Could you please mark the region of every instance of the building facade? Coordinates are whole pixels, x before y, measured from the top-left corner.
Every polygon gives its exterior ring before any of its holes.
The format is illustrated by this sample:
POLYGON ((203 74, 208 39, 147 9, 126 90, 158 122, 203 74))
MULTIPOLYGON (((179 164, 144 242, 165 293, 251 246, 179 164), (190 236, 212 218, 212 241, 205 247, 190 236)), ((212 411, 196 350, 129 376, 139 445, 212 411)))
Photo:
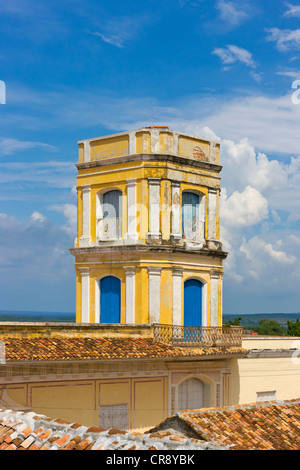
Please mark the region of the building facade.
POLYGON ((29 410, 90 426, 136 430, 148 429, 180 411, 270 400, 298 399, 300 387, 299 338, 243 337, 241 327, 222 327, 222 287, 223 261, 226 257, 220 240, 219 221, 220 175, 219 143, 172 131, 166 127, 153 127, 79 142, 78 181, 78 234, 71 252, 74 256, 77 280, 76 289, 76 322, 67 324, 0 322, 0 409, 10 407, 17 410, 29 410))
POLYGON ((220 241, 219 216, 220 180, 219 143, 173 131, 166 127, 150 127, 133 131, 80 141, 77 184, 78 196, 78 232, 74 247, 70 251, 74 255, 77 281, 76 320, 81 323, 159 324, 211 327, 220 327, 222 323, 222 287, 223 261, 226 257, 220 241))

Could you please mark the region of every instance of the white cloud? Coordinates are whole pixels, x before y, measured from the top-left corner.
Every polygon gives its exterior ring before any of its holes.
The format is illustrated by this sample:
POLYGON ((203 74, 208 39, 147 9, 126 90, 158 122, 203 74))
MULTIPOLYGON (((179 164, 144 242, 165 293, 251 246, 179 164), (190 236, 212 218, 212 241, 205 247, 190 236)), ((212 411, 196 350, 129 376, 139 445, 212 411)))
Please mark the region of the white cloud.
POLYGON ((241 62, 245 64, 249 67, 255 67, 255 63, 250 52, 245 49, 239 47, 235 45, 227 45, 226 48, 215 48, 212 53, 218 56, 221 60, 223 64, 227 65, 233 64, 237 62, 241 62))
POLYGON ((300 17, 300 6, 298 5, 293 5, 288 3, 286 4, 288 8, 284 14, 284 16, 289 17, 300 17))
POLYGON ((216 6, 219 11, 220 15, 220 19, 228 25, 237 26, 243 23, 248 17, 248 13, 246 11, 242 10, 240 4, 237 4, 231 1, 218 0, 216 6))
POLYGON ((74 238, 76 237, 77 229, 77 208, 78 207, 73 204, 65 203, 67 204, 57 204, 49 206, 49 209, 52 210, 57 211, 63 214, 66 220, 66 222, 62 227, 63 230, 74 238))
POLYGON ((295 283, 300 279, 300 237, 294 222, 300 219, 300 157, 290 159, 285 163, 270 159, 264 154, 257 152, 247 138, 237 142, 226 140, 221 140, 221 151, 223 168, 222 173, 221 212, 221 238, 224 250, 229 253, 224 265, 226 288, 230 290, 236 284, 241 295, 251 298, 251 292, 250 288, 264 298, 268 295, 277 295, 279 285, 287 292, 294 296, 295 283))
POLYGON ((42 223, 46 221, 46 218, 40 213, 36 211, 35 211, 31 214, 30 219, 34 222, 40 222, 42 223))
POLYGON ((292 94, 292 92, 280 97, 268 96, 241 96, 231 99, 223 99, 213 96, 207 100, 195 99, 191 102, 186 101, 181 109, 181 116, 177 117, 168 116, 162 109, 162 116, 167 116, 164 121, 169 123, 170 127, 182 130, 186 129, 201 131, 205 125, 213 130, 220 138, 226 138, 237 142, 246 137, 252 145, 261 151, 273 153, 277 155, 286 154, 298 155, 300 146, 299 124, 300 120, 300 105, 294 105, 291 98, 292 94), (185 119, 188 114, 189 120, 185 119))
POLYGON ((278 75, 280 75, 295 79, 300 79, 300 70, 296 69, 286 68, 281 70, 275 73, 278 75))
POLYGON ((109 96, 99 90, 83 91, 66 90, 57 92, 55 96, 51 93, 38 94, 28 90, 14 90, 12 95, 22 96, 26 107, 26 116, 8 113, 4 120, 0 116, 0 125, 1 129, 15 125, 41 129, 48 128, 54 129, 63 126, 67 129, 77 129, 80 122, 80 135, 84 138, 90 137, 90 123, 93 122, 93 127, 102 126, 115 132, 138 128, 148 125, 163 123, 176 130, 189 132, 197 134, 207 127, 220 137, 238 141, 245 137, 260 151, 278 154, 298 154, 300 146, 299 124, 300 120, 300 106, 292 103, 292 81, 284 95, 252 95, 246 90, 239 90, 232 96, 221 96, 216 93, 212 93, 208 96, 198 96, 187 97, 183 100, 177 99, 160 103, 155 97, 133 97, 113 95, 109 96), (50 113, 45 116, 35 117, 35 106, 42 107, 50 113))
POLYGON ((243 192, 234 191, 228 198, 225 191, 222 192, 221 205, 222 222, 228 227, 229 225, 233 230, 237 227, 243 227, 252 226, 260 222, 268 217, 268 201, 254 188, 247 186, 243 192))
POLYGON ((40 142, 30 141, 21 141, 16 139, 8 138, 0 138, 0 153, 4 155, 11 155, 24 150, 31 149, 37 147, 41 147, 52 151, 57 150, 55 146, 48 144, 40 142))
POLYGON ((42 276, 46 279, 57 282, 60 276, 67 274, 65 266, 70 264, 68 257, 68 249, 71 246, 69 237, 62 228, 54 224, 41 213, 34 211, 29 218, 23 221, 17 219, 4 213, 0 214, 0 228, 1 234, 0 257, 0 269, 5 271, 5 275, 15 277, 15 269, 18 269, 18 282, 25 278, 33 279, 37 276, 42 276), (67 255, 67 256, 61 256, 61 252, 67 255))
POLYGON ((105 42, 116 47, 121 48, 125 47, 130 41, 134 39, 147 23, 149 22, 150 18, 145 16, 136 16, 125 16, 121 17, 113 18, 104 22, 102 26, 100 31, 88 31, 89 34, 93 35, 98 37, 105 42))
POLYGON ((271 28, 266 31, 270 34, 267 36, 267 40, 276 42, 277 49, 281 51, 286 51, 293 48, 300 48, 300 29, 292 30, 286 29, 282 30, 278 28, 271 28))
POLYGON ((266 243, 264 247, 264 251, 273 259, 279 263, 287 264, 291 264, 295 263, 297 259, 296 258, 295 256, 289 256, 285 253, 282 251, 274 250, 274 249, 270 243, 266 243))
POLYGON ((33 183, 36 185, 47 185, 47 187, 58 188, 70 188, 74 185, 75 171, 75 166, 73 162, 53 161, 48 161, 44 162, 40 161, 41 162, 10 162, 0 163, 0 183, 6 184, 6 190, 10 184, 11 185, 17 182, 28 183, 33 183))

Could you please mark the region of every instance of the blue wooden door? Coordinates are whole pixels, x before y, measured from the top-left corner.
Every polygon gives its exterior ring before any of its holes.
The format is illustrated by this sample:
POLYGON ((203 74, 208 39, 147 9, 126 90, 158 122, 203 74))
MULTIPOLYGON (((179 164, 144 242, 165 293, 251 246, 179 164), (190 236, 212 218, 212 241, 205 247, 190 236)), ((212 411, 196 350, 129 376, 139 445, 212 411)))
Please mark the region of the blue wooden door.
POLYGON ((202 292, 203 284, 199 281, 195 279, 188 279, 184 284, 184 326, 202 326, 202 292))
POLYGON ((108 276, 101 279, 100 284, 100 323, 120 323, 120 317, 121 295, 121 280, 113 276, 108 276))
POLYGON ((182 232, 183 236, 187 239, 191 239, 195 238, 199 220, 199 195, 193 193, 187 192, 183 192, 182 197, 182 232))

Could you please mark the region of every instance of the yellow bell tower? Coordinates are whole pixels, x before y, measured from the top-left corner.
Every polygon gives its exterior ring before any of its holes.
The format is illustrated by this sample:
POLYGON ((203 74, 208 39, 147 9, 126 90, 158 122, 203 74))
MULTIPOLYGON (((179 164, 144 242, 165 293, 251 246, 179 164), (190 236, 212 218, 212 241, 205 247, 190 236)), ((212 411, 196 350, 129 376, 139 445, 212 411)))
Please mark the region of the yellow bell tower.
POLYGON ((222 285, 223 261, 226 257, 219 238, 219 207, 220 183, 219 142, 189 135, 171 130, 165 126, 154 126, 117 134, 78 141, 79 155, 77 184, 78 198, 78 232, 74 247, 70 251, 74 255, 77 281, 76 308, 76 321, 83 323, 147 324, 158 323, 172 325, 203 326, 222 327, 222 285))

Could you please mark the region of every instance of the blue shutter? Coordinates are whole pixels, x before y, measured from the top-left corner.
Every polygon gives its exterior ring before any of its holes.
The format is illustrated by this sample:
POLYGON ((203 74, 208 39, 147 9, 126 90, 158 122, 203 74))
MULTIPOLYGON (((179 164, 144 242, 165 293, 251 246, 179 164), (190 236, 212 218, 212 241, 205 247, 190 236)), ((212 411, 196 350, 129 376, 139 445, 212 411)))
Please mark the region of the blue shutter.
POLYGON ((202 326, 202 290, 203 284, 199 281, 195 279, 188 279, 184 284, 184 326, 202 326))
POLYGON ((109 191, 103 195, 103 208, 104 228, 104 232, 110 238, 117 238, 121 237, 122 219, 122 192, 118 190, 109 191))
POLYGON ((194 193, 186 192, 182 192, 182 234, 188 239, 194 238, 194 235, 197 230, 199 219, 199 195, 194 193))
POLYGON ((121 292, 121 283, 119 279, 113 276, 108 276, 101 279, 100 284, 100 323, 120 323, 121 292))

